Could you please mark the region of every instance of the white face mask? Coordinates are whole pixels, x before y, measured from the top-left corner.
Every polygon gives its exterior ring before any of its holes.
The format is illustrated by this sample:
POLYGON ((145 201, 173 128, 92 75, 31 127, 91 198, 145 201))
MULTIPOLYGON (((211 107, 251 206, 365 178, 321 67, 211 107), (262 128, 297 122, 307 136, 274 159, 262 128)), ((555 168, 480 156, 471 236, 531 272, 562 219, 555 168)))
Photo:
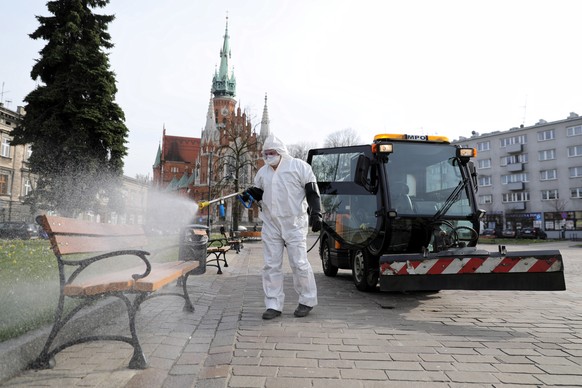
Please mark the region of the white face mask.
POLYGON ((264 157, 265 162, 271 166, 276 166, 280 162, 281 156, 282 155, 269 155, 264 157))

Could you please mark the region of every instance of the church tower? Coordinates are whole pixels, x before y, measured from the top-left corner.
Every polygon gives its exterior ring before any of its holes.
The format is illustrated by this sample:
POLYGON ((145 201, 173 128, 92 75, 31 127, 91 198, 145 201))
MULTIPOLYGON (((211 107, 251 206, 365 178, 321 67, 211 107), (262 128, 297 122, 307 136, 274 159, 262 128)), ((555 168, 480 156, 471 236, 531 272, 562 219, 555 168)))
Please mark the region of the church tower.
MULTIPOLYGON (((228 16, 220 54, 220 64, 214 71, 205 122, 199 138, 180 137, 167 135, 164 127, 162 142, 154 163, 154 183, 160 189, 190 198, 197 202, 209 200, 239 191, 251 185, 256 172, 264 163, 261 157, 262 143, 270 132, 266 94, 262 120, 260 124, 260 134, 254 130, 248 113, 236 99, 236 80, 231 62, 231 55, 228 16)), ((196 222, 212 224, 219 222, 237 227, 239 221, 251 223, 258 217, 258 208, 244 209, 235 199, 224 202, 225 211, 219 211, 216 205, 209 206, 196 222)))
POLYGON ((260 126, 260 140, 261 144, 263 144, 270 133, 270 122, 268 113, 267 100, 267 94, 265 93, 263 114, 260 126))
POLYGON ((228 15, 226 21, 225 33, 222 47, 220 51, 220 64, 213 77, 212 82, 212 87, 211 91, 214 96, 214 110, 219 130, 227 125, 229 118, 235 111, 236 101, 234 97, 236 96, 236 80, 234 74, 234 69, 230 67, 231 52, 230 45, 230 37, 228 33, 228 15))

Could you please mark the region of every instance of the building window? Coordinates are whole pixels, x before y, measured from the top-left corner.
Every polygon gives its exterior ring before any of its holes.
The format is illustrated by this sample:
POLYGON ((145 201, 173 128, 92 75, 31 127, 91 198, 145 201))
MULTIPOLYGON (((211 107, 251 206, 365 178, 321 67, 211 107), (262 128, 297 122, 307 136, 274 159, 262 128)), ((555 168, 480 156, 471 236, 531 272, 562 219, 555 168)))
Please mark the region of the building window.
POLYGON ((501 166, 506 166, 510 164, 523 163, 527 163, 528 161, 528 157, 527 153, 523 154, 515 155, 510 155, 502 157, 500 162, 501 166))
POLYGON ((555 149, 549 149, 551 150, 547 150, 539 151, 538 153, 539 157, 539 161, 542 161, 553 160, 556 158, 555 155, 555 149))
POLYGON ((553 189, 551 190, 542 190, 542 200, 554 200, 559 199, 558 191, 557 189, 553 189))
POLYGON ((178 169, 179 171, 178 167, 171 167, 170 170, 171 173, 177 173, 179 172, 178 169))
POLYGON ((553 129, 548 130, 539 132, 538 133, 538 141, 544 141, 551 140, 555 139, 555 130, 553 129))
POLYGON ((520 173, 518 174, 514 174, 502 175, 501 178, 501 183, 504 184, 520 182, 529 182, 528 173, 520 173))
POLYGON ((486 195, 480 195, 479 198, 479 204, 483 205, 484 204, 491 204, 492 202, 492 195, 490 194, 486 195))
POLYGON ((569 174, 570 178, 573 178, 582 177, 582 167, 572 167, 570 168, 569 169, 569 174))
POLYGON ((480 169, 491 168, 491 159, 481 159, 483 160, 478 160, 478 168, 480 169))
POLYGON ((582 198, 582 188, 572 188, 571 191, 571 198, 582 198))
POLYGON ((491 176, 479 176, 479 186, 491 186, 491 176))
POLYGON ((7 137, 3 137, 0 151, 0 156, 5 157, 10 157, 10 141, 7 137))
POLYGON ((25 161, 28 161, 30 158, 32 154, 32 146, 30 145, 26 145, 25 154, 25 161))
POLYGON ((485 142, 481 142, 477 143, 477 150, 481 152, 482 151, 486 151, 490 150, 490 142, 488 141, 483 141, 485 142))
POLYGON ((9 175, 8 175, 4 173, 0 173, 0 194, 7 194, 9 193, 8 189, 9 175))
POLYGON ((31 194, 32 192, 32 184, 30 180, 31 179, 25 179, 24 183, 23 192, 24 196, 27 196, 31 194))
POLYGON ((548 212, 544 213, 544 228, 547 230, 562 230, 563 226, 567 230, 580 230, 582 227, 582 212, 578 211, 563 211, 559 212, 548 212))
POLYGON ((502 148, 508 146, 508 145, 519 144, 527 144, 527 135, 518 135, 520 136, 516 136, 505 138, 500 139, 500 145, 502 148))
POLYGON ((578 145, 576 146, 568 147, 568 157, 573 157, 582 156, 582 145, 578 145))
POLYGON ((540 171, 540 180, 544 181, 549 180, 553 180, 557 179, 557 170, 555 169, 549 169, 551 170, 546 170, 540 171))
POLYGON ((575 136, 582 135, 582 125, 579 125, 577 126, 568 127, 566 128, 567 132, 567 136, 575 136))
POLYGON ((529 201, 529 192, 513 192, 511 193, 506 193, 502 194, 502 202, 506 203, 511 202, 518 202, 529 201))

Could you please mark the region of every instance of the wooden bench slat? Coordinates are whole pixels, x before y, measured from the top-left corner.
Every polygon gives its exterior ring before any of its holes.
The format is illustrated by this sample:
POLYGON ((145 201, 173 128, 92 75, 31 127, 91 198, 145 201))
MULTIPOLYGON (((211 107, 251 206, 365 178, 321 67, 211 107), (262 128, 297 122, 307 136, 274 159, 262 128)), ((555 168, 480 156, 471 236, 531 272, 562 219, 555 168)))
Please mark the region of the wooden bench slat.
POLYGON ((92 236, 70 235, 59 235, 54 238, 57 244, 56 248, 53 245, 53 250, 57 249, 57 253, 64 255, 75 253, 105 252, 135 248, 141 248, 147 245, 147 240, 145 236, 118 236, 108 237, 92 236))
POLYGON ((44 225, 45 229, 49 228, 51 232, 59 234, 77 234, 110 236, 112 228, 113 228, 121 234, 128 235, 140 235, 144 234, 142 226, 134 224, 114 224, 92 223, 81 220, 55 216, 51 216, 44 219, 49 225, 44 225))
POLYGON ((212 246, 207 248, 207 253, 224 252, 224 253, 228 252, 231 248, 230 246, 214 247, 212 246))
POLYGON ((199 267, 199 261, 189 261, 187 262, 178 262, 158 264, 151 265, 156 270, 152 270, 152 273, 145 278, 139 280, 134 284, 134 289, 140 291, 145 291, 149 292, 154 291, 176 280, 187 273, 199 267))
POLYGON ((104 275, 99 275, 71 283, 65 286, 64 291, 65 295, 70 296, 93 296, 109 292, 134 290, 144 292, 148 292, 155 291, 179 278, 189 272, 199 267, 199 261, 190 261, 186 262, 153 263, 151 273, 145 278, 137 280, 137 282, 132 279, 131 275, 144 272, 145 266, 136 267, 104 275))
POLYGON ((130 275, 137 273, 143 273, 145 269, 145 265, 143 266, 129 269, 112 273, 93 276, 89 278, 80 280, 74 280, 71 284, 65 285, 64 292, 66 296, 96 295, 111 291, 127 291, 133 289, 134 281, 130 275))

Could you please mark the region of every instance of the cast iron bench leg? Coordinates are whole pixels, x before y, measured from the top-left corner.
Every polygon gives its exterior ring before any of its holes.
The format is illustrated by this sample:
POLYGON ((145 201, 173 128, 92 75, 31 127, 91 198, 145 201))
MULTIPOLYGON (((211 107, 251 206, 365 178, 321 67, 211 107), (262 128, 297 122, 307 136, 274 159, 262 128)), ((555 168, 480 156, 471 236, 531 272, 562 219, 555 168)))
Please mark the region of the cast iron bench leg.
POLYGON ((148 296, 146 293, 142 293, 137 295, 132 307, 128 306, 129 325, 132 341, 132 345, 134 349, 133 355, 129 363, 129 369, 146 369, 148 365, 147 360, 140 345, 135 326, 135 318, 140 305, 148 296))

